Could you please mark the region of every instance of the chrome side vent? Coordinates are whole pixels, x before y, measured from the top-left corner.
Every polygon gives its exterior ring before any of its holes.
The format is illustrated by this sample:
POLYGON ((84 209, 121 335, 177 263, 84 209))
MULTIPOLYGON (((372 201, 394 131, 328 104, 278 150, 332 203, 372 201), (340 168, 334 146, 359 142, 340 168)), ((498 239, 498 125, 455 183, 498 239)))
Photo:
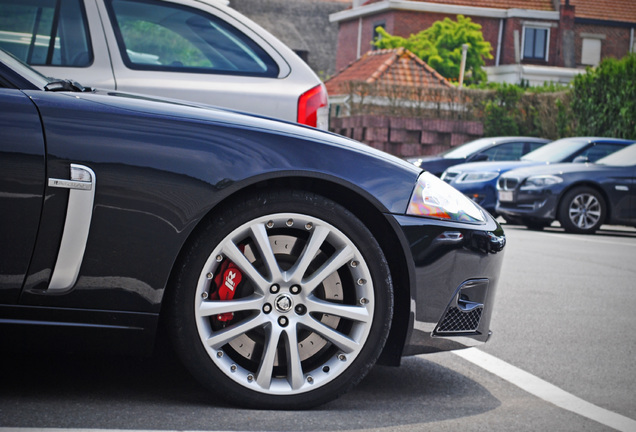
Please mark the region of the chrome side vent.
POLYGON ((94 203, 96 179, 94 171, 88 167, 76 164, 70 164, 70 179, 62 179, 50 178, 48 182, 49 187, 69 189, 69 194, 65 224, 56 263, 49 283, 48 292, 63 292, 73 287, 77 281, 85 250, 89 233, 94 203))

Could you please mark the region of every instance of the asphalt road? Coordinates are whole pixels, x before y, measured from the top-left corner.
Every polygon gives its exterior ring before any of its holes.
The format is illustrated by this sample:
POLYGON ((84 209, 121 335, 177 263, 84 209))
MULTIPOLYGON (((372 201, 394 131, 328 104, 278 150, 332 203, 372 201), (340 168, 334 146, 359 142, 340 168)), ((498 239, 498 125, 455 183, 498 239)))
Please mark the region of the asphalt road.
POLYGON ((32 428, 287 431, 344 430, 419 431, 596 431, 615 430, 607 424, 590 418, 587 412, 601 411, 609 418, 618 417, 628 431, 636 424, 636 340, 634 336, 636 296, 636 229, 607 227, 594 236, 567 235, 558 228, 535 232, 507 225, 508 246, 492 324, 493 338, 476 353, 485 353, 554 387, 548 393, 562 390, 583 404, 583 414, 564 409, 519 387, 500 373, 503 369, 497 366, 494 374, 452 352, 406 358, 400 368, 376 367, 362 384, 341 399, 311 411, 259 411, 239 409, 223 404, 223 394, 210 395, 168 354, 145 359, 112 356, 11 353, 0 353, 0 429, 32 428))

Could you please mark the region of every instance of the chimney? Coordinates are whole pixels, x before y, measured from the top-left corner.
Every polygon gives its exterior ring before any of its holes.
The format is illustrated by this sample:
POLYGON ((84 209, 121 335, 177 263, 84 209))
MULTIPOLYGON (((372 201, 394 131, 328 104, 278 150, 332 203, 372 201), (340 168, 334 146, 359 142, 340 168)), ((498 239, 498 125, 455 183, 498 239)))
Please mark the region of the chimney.
POLYGON ((560 50, 561 50, 556 66, 560 66, 570 68, 576 67, 575 38, 574 22, 575 18, 575 6, 570 4, 570 0, 566 0, 565 3, 560 6, 559 27, 560 50))

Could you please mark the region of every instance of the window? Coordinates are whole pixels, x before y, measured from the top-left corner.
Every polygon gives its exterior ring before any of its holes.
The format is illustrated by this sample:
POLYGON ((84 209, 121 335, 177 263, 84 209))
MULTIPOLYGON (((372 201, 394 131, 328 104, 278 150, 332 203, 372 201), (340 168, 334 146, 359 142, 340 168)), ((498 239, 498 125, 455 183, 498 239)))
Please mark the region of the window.
POLYGON ((93 57, 82 0, 34 0, 28 1, 0 0, 0 47, 10 52, 23 61, 31 65, 88 67, 92 62, 93 57))
POLYGON ((499 161, 518 160, 523 154, 524 142, 517 142, 515 143, 509 143, 496 146, 488 149, 479 154, 481 156, 486 155, 488 161, 499 161))
POLYGON ((586 148, 584 151, 577 155, 577 157, 581 156, 586 157, 589 162, 594 162, 602 158, 611 154, 620 149, 624 148, 624 146, 618 144, 604 143, 598 143, 586 148))
POLYGON ((548 43, 549 35, 549 28, 531 27, 524 27, 523 48, 523 58, 526 59, 547 60, 548 43))
POLYGON ((601 60, 602 36, 600 35, 596 37, 583 37, 582 42, 581 64, 588 65, 595 66, 599 64, 601 60))
POLYGON ((211 73, 274 77, 278 76, 278 65, 264 50, 248 37, 224 21, 200 11, 171 3, 161 3, 150 0, 112 0, 107 3, 124 62, 130 69, 211 73))
MULTIPOLYGON (((372 40, 373 42, 377 41, 381 39, 381 34, 377 31, 378 27, 385 29, 385 25, 384 21, 379 23, 375 23, 373 26, 373 33, 372 40)), ((379 48, 374 45, 376 44, 372 44, 372 50, 376 50, 379 48)))
POLYGON ((535 142, 528 143, 529 147, 527 152, 531 152, 543 146, 544 144, 542 143, 536 142, 535 142))

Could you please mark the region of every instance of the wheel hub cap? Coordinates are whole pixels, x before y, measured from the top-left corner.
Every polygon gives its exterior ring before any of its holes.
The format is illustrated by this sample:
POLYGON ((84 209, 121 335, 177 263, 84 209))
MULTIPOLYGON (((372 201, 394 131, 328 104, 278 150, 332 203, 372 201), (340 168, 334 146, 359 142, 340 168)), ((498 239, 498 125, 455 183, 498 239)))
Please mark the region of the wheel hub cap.
POLYGON ((276 310, 280 313, 286 313, 293 309, 293 302, 290 296, 286 294, 282 294, 277 297, 275 301, 275 306, 276 310))

